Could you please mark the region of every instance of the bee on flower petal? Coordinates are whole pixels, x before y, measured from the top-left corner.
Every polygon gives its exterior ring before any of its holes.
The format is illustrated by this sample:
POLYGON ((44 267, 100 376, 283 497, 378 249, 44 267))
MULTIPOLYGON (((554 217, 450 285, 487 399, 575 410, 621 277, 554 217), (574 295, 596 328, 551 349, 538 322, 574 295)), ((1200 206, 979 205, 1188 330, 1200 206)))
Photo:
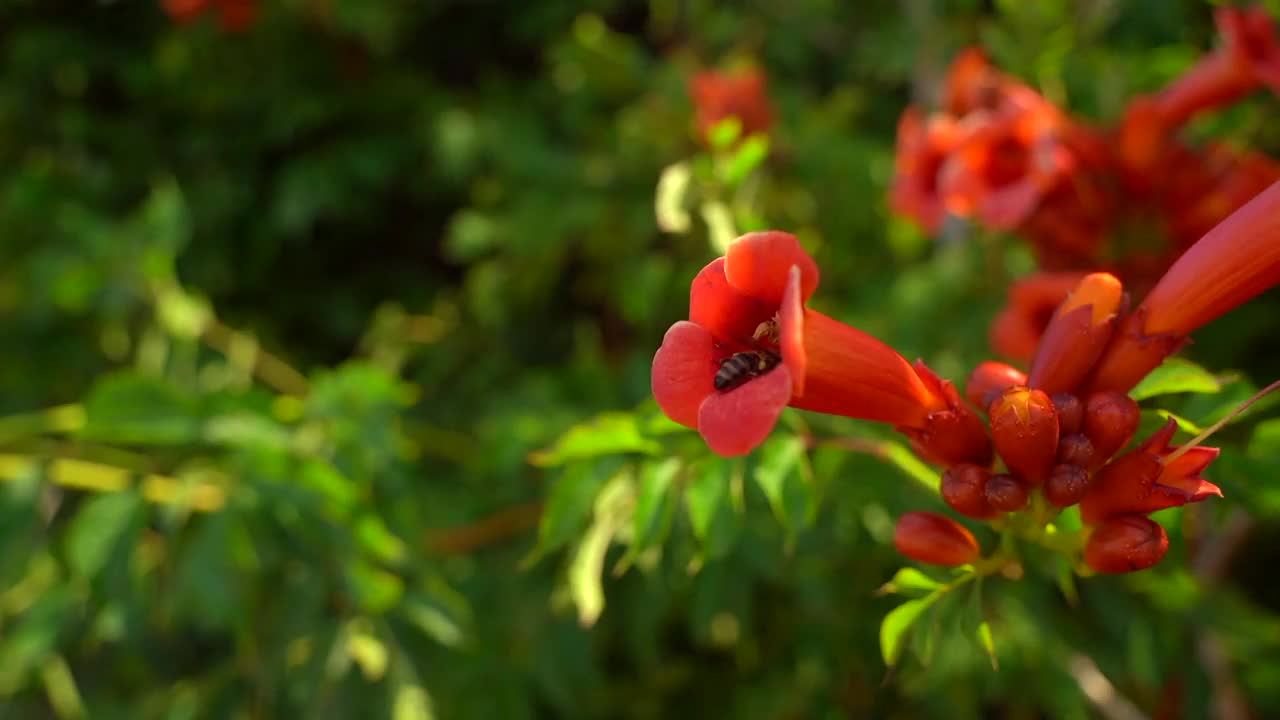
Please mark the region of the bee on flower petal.
POLYGON ((771 350, 754 350, 735 353, 721 361, 720 367, 715 376, 714 383, 715 390, 728 391, 741 385, 750 379, 765 374, 781 363, 781 354, 771 350))

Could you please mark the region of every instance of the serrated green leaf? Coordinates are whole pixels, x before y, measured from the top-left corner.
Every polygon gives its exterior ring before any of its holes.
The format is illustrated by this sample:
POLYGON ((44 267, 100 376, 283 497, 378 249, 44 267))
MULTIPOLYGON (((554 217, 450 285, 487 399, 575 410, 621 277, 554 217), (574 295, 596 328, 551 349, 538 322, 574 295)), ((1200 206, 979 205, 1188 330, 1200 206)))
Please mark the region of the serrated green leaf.
POLYGON ((606 413, 573 427, 560 437, 552 447, 532 453, 529 459, 532 464, 544 467, 562 465, 571 461, 618 454, 637 453, 653 455, 661 451, 661 445, 641 432, 636 416, 629 413, 606 413))
POLYGON ((794 435, 778 435, 768 440, 759 450, 759 459, 753 474, 756 481, 764 493, 775 516, 791 533, 807 523, 812 517, 815 503, 811 484, 805 480, 801 472, 801 465, 806 459, 803 439, 794 435))
POLYGON ((925 597, 907 601, 890 611, 883 619, 880 626, 880 644, 882 657, 887 666, 892 667, 896 664, 902 653, 908 633, 912 627, 940 596, 937 592, 925 597))
POLYGON ((883 585, 878 592, 882 594, 926 594, 939 588, 942 584, 927 576, 917 568, 905 567, 899 569, 891 580, 883 585))
POLYGON ((661 543, 669 529, 675 505, 671 489, 682 465, 679 458, 669 458, 664 461, 645 463, 639 474, 633 522, 632 553, 639 553, 653 545, 661 543))
POLYGON ((1223 386, 1219 379, 1202 367, 1180 357, 1172 357, 1167 359, 1150 373, 1129 393, 1132 398, 1139 401, 1156 396, 1178 393, 1212 394, 1220 392, 1223 386))
POLYGON ((121 539, 139 517, 141 502, 136 494, 127 491, 100 495, 88 498, 79 510, 67 531, 66 546, 68 563, 72 571, 84 578, 93 578, 102 570, 121 539))

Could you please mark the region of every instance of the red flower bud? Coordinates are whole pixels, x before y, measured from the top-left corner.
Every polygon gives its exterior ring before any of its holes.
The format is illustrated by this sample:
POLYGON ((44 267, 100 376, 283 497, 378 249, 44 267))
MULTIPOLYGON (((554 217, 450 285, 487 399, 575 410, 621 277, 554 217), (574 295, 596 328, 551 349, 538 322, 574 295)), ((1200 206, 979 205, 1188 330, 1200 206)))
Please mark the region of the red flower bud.
POLYGON ((1065 393, 1056 393, 1051 396, 1058 418, 1060 434, 1064 436, 1078 432, 1083 420, 1084 406, 1077 395, 1065 393))
POLYGON ((1058 442, 1058 423, 1053 403, 1045 392, 1024 387, 1015 387, 1006 391, 992 404, 990 409, 992 437, 997 451, 1011 472, 1021 476, 1034 485, 1038 485, 1055 461, 1058 442))
POLYGON ((906 557, 925 563, 947 566, 957 566, 971 562, 979 557, 980 549, 974 536, 965 528, 946 516, 935 513, 915 511, 906 513, 900 517, 895 528, 894 543, 897 550, 906 557))
POLYGON ((1014 475, 1002 473, 993 475, 988 480, 985 491, 988 504, 994 509, 1006 513, 1019 511, 1026 507, 1029 497, 1026 485, 1014 475))
POLYGON ((966 397, 972 404, 985 412, 999 395, 1012 386, 1026 385, 1026 374, 1016 368, 1000 362, 986 361, 975 367, 968 380, 965 390, 966 397))
POLYGON ((953 509, 963 515, 977 519, 990 519, 1000 514, 987 502, 986 487, 991 475, 988 469, 972 463, 963 463, 950 467, 941 477, 940 492, 945 502, 953 509))
POLYGON ((935 396, 940 396, 945 399, 946 408, 935 410, 926 415, 922 427, 899 426, 898 430, 909 438, 914 449, 923 457, 943 466, 968 462, 984 465, 990 464, 992 457, 991 443, 988 437, 986 424, 963 401, 952 383, 941 378, 919 360, 913 365, 919 377, 935 396))
POLYGON ((1045 482, 1043 492, 1048 502, 1055 507, 1060 508, 1068 507, 1079 503, 1089 489, 1091 478, 1087 470, 1078 465, 1065 463, 1054 466, 1045 482))
POLYGON ((1063 436, 1060 440, 1057 455, 1057 462, 1075 465, 1082 467, 1089 467, 1094 453, 1093 446, 1089 438, 1079 432, 1063 436))
POLYGON ((1116 316, 1123 299, 1123 291, 1120 281, 1109 273, 1093 273, 1086 276, 1059 307, 1044 333, 1032 363, 1028 384, 1049 393, 1072 391, 1084 380, 1102 353, 1111 337, 1116 316))
POLYGON ((1093 448, 1091 467, 1097 467, 1103 464, 1128 443, 1137 429, 1140 418, 1139 405, 1125 394, 1113 391, 1103 391, 1091 394, 1086 398, 1082 431, 1091 441, 1093 448))
POLYGON ((1162 559, 1168 550, 1168 537, 1162 526, 1146 517, 1139 515, 1120 515, 1111 518, 1093 532, 1085 548, 1084 559, 1089 566, 1099 573, 1124 573, 1150 568, 1162 559))

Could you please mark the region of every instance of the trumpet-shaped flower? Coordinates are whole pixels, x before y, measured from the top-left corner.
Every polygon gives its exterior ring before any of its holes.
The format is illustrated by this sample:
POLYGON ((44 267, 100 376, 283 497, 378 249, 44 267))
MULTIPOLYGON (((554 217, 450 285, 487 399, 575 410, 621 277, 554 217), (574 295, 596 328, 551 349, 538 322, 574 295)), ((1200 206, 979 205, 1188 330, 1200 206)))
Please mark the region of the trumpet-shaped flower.
POLYGON ((781 232, 750 233, 732 243, 725 257, 716 259, 700 272, 691 286, 690 319, 671 326, 654 358, 651 380, 655 399, 670 419, 699 430, 713 451, 726 456, 745 454, 765 439, 784 406, 883 422, 926 433, 949 422, 953 412, 945 387, 932 378, 924 378, 904 358, 878 339, 803 306, 818 284, 818 268, 793 235, 781 232), (726 358, 742 352, 775 352, 779 362, 733 386, 717 390, 715 379, 726 358))

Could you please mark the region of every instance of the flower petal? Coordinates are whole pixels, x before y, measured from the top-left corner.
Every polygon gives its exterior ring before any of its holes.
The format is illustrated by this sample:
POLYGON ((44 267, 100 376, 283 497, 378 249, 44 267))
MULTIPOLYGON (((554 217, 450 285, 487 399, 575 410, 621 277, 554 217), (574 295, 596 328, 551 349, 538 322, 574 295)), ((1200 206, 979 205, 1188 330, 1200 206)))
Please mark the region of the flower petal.
POLYGON ((783 360, 792 375, 792 392, 795 397, 803 397, 807 368, 807 357, 804 341, 804 310, 801 298, 801 288, 802 276, 800 267, 793 265, 789 273, 789 280, 785 289, 779 315, 779 343, 783 360))
POLYGON ((783 409, 791 398, 792 376, 785 365, 780 366, 727 392, 714 392, 702 402, 698 415, 698 429, 712 451, 724 457, 729 457, 747 454, 767 438, 783 409))
POLYGON ((769 303, 743 294, 730 285, 725 274, 726 258, 717 258, 701 270, 691 283, 690 300, 690 320, 708 330, 718 342, 731 341, 745 347, 753 346, 752 336, 760 323, 771 319, 777 310, 777 302, 769 303))
POLYGON ((801 302, 806 302, 819 284, 819 270, 814 260, 801 246, 794 235, 777 230, 744 234, 730 245, 725 257, 724 273, 730 285, 740 293, 777 305, 782 300, 792 266, 799 266, 801 274, 801 302))
POLYGON ((714 341, 710 332, 693 322, 680 321, 671 326, 665 335, 662 345, 655 354, 651 370, 651 388, 657 403, 669 418, 688 427, 697 429, 699 409, 705 399, 714 392, 714 377, 718 367, 715 358, 714 341))

